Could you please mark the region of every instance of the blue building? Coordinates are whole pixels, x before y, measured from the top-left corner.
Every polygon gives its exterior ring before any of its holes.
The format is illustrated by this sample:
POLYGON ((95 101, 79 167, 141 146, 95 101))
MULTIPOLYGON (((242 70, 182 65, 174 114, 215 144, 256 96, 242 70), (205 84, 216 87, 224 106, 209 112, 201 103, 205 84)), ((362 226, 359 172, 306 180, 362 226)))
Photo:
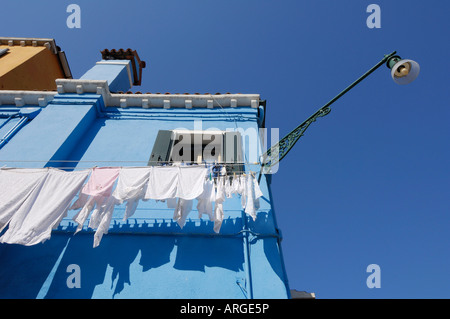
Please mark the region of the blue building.
MULTIPOLYGON (((173 212, 164 201, 140 201, 133 216, 123 221, 125 204, 116 206, 109 228, 98 247, 93 247, 93 230, 86 225, 75 235, 76 223, 72 220, 77 210, 70 210, 53 231, 50 239, 36 245, 0 244, 0 298, 221 298, 232 299, 255 298, 291 298, 283 261, 280 232, 277 226, 270 186, 270 175, 259 176, 259 167, 252 150, 254 140, 261 144, 261 137, 249 135, 264 127, 265 103, 258 94, 179 94, 130 92, 134 86, 140 85, 145 64, 134 50, 103 50, 98 62, 78 79, 72 79, 65 56, 52 39, 0 38, 0 87, 0 166, 16 168, 38 168, 51 167, 69 171, 100 167, 133 167, 170 165, 176 140, 181 143, 181 135, 201 138, 200 151, 208 144, 215 147, 211 155, 216 165, 209 168, 225 167, 229 176, 256 174, 262 194, 255 221, 243 210, 240 195, 229 198, 223 203, 224 219, 219 232, 213 231, 214 223, 204 216, 198 217, 195 204, 183 228, 172 218, 173 212), (20 79, 36 76, 32 63, 57 65, 61 73, 49 74, 41 70, 34 90, 29 85, 20 87, 20 79), (20 50, 32 49, 48 52, 48 58, 37 62, 20 50), (16 87, 8 88, 9 80, 2 80, 1 67, 7 67, 9 74, 17 74, 16 87), (54 87, 42 88, 38 84, 43 77, 53 77, 54 87), (24 67, 12 66, 14 55, 32 66, 24 67), (78 276, 78 285, 70 285, 74 275, 78 276), (215 138, 205 139, 205 132, 215 134, 215 138)), ((193 145, 190 160, 201 165, 208 161, 193 145)))

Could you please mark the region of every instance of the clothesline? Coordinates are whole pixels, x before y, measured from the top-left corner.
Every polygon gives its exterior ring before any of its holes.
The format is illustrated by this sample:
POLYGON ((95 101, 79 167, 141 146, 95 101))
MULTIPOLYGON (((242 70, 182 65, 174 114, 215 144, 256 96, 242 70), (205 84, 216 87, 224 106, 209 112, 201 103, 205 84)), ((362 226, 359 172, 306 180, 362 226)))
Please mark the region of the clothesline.
MULTIPOLYGON (((205 162, 201 163, 193 162, 168 162, 170 161, 162 162, 154 162, 161 165, 149 166, 148 165, 142 166, 119 166, 119 168, 145 168, 158 166, 162 166, 167 167, 167 166, 194 167, 217 167, 221 168, 234 167, 231 171, 226 174, 221 175, 231 175, 236 176, 236 174, 241 174, 246 175, 246 173, 255 175, 256 172, 249 170, 245 170, 245 168, 240 169, 236 169, 236 166, 243 165, 251 166, 252 165, 260 165, 260 163, 246 163, 248 164, 240 163, 213 163, 205 162)), ((103 163, 107 162, 112 163, 125 163, 128 161, 74 161, 70 160, 62 161, 55 160, 45 161, 36 161, 30 160, 25 162, 39 162, 43 163, 54 162, 69 162, 67 163, 75 162, 82 163, 80 162, 93 163, 103 163)), ((99 166, 86 166, 88 167, 80 166, 61 166, 57 167, 52 165, 52 168, 64 170, 80 170, 91 169, 99 166)), ((0 162, 12 162, 5 160, 0 160, 0 162)), ((116 166, 101 166, 104 167, 118 167, 116 166)), ((133 161, 136 163, 142 163, 139 161, 133 161)), ((6 165, 2 166, 6 168, 6 165)), ((18 166, 17 169, 21 169, 18 166)))
POLYGON ((7 229, 0 238, 0 242, 27 245, 34 245, 50 238, 52 229, 56 228, 70 210, 79 210, 72 219, 79 224, 76 232, 80 231, 89 217, 88 227, 96 230, 94 237, 94 247, 98 246, 103 235, 107 234, 115 206, 125 204, 124 221, 133 215, 140 201, 153 200, 167 202, 167 207, 174 210, 173 218, 182 229, 187 217, 193 207, 193 200, 197 200, 197 208, 200 219, 205 213, 214 224, 214 232, 219 233, 224 216, 223 203, 234 195, 240 196, 243 210, 254 219, 259 208, 259 197, 263 196, 253 172, 234 176, 219 174, 212 179, 212 166, 190 165, 185 166, 115 167, 96 167, 89 169, 69 172, 53 168, 0 168, 0 232, 7 229))
MULTIPOLYGON (((257 162, 222 163, 202 162, 203 163, 193 162, 187 162, 155 161, 117 161, 111 160, 107 161, 91 160, 93 161, 61 160, 49 160, 45 161, 33 160, 0 160, 0 164, 3 163, 70 163, 110 163, 115 166, 108 166, 102 165, 102 167, 115 167, 119 164, 124 163, 145 163, 148 165, 119 166, 122 167, 127 167, 144 168, 149 166, 148 164, 154 163, 160 165, 150 165, 153 166, 177 166, 181 165, 192 166, 202 166, 202 165, 207 167, 212 165, 215 166, 234 167, 233 172, 245 173, 245 169, 239 170, 236 169, 236 166, 260 166, 261 164, 257 162)), ((76 170, 91 169, 93 166, 52 166, 53 168, 65 170, 76 170)))
MULTIPOLYGON (((12 163, 17 162, 21 162, 34 163, 32 162, 41 163, 49 163, 53 162, 60 163, 109 163, 107 162, 114 163, 150 163, 171 164, 175 164, 178 162, 168 161, 140 161, 118 160, 0 160, 0 162, 10 162, 12 163)), ((189 165, 198 165, 209 164, 224 165, 224 166, 241 164, 246 165, 262 165, 258 162, 245 162, 225 163, 205 162, 199 163, 196 161, 185 161, 183 162, 189 165)))

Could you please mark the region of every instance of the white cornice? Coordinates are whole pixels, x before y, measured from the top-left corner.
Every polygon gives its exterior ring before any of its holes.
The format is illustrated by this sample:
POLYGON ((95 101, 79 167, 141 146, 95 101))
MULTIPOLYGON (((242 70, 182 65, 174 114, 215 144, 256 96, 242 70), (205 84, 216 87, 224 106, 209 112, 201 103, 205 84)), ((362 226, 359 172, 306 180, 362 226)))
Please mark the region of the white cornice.
POLYGON ((18 106, 33 105, 45 106, 58 94, 70 93, 75 94, 89 93, 102 95, 106 107, 120 107, 124 108, 129 107, 156 108, 188 108, 186 109, 197 108, 238 107, 249 107, 256 108, 259 106, 260 94, 150 94, 127 94, 111 93, 106 80, 94 80, 56 79, 57 91, 30 91, 0 90, 0 105, 14 105, 18 106))
POLYGON ((55 54, 57 54, 59 50, 55 43, 54 39, 46 38, 27 38, 7 37, 0 37, 0 45, 17 46, 34 46, 32 47, 40 46, 44 46, 55 54))
POLYGON ((57 93, 53 91, 30 91, 8 90, 0 90, 0 105, 14 105, 18 107, 29 105, 36 105, 44 107, 52 100, 57 93))
POLYGON ((65 79, 57 79, 56 82, 58 93, 75 93, 79 94, 86 93, 102 94, 106 107, 131 107, 154 108, 203 108, 226 107, 248 107, 257 108, 259 105, 260 95, 258 94, 170 94, 137 94, 111 93, 106 80, 87 80, 65 79))

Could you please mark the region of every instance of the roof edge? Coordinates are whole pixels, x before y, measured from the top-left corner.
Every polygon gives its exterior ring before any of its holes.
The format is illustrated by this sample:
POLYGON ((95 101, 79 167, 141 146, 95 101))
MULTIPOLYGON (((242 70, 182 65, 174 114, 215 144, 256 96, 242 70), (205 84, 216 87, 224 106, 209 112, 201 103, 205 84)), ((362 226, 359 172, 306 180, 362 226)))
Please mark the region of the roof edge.
POLYGON ((50 50, 53 54, 57 55, 59 62, 64 74, 65 78, 72 79, 72 74, 64 51, 62 51, 60 47, 56 45, 55 40, 50 38, 34 38, 12 37, 0 37, 0 45, 17 46, 30 46, 39 47, 43 46, 50 50))
POLYGON ((203 108, 226 107, 246 107, 257 108, 260 104, 260 94, 204 94, 200 95, 182 94, 143 94, 111 93, 106 80, 92 80, 70 79, 56 79, 57 90, 59 94, 70 93, 81 94, 86 93, 90 93, 102 95, 106 107, 120 107, 124 108, 128 107, 157 108, 203 108))

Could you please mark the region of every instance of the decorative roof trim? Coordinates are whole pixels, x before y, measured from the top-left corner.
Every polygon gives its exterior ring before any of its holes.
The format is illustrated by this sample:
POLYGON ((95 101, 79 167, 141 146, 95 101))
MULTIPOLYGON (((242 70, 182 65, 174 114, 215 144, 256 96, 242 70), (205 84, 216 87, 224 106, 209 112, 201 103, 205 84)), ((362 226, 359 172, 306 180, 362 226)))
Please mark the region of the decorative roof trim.
POLYGON ((260 101, 260 94, 205 94, 201 95, 191 94, 129 94, 111 93, 106 80, 57 79, 56 82, 58 94, 71 93, 77 94, 84 93, 90 93, 102 95, 106 107, 119 107, 166 108, 203 108, 226 107, 247 107, 258 108, 260 101))
POLYGON ((47 105, 54 97, 57 93, 53 91, 31 91, 9 90, 0 90, 0 105, 14 105, 18 107, 29 105, 37 105, 43 107, 47 105))
POLYGON ((102 95, 106 107, 123 107, 162 108, 166 109, 173 108, 183 108, 190 109, 194 108, 239 107, 246 107, 257 108, 260 103, 260 94, 201 94, 132 94, 122 93, 124 94, 111 93, 106 80, 88 80, 56 79, 57 91, 31 91, 9 90, 0 90, 0 105, 15 105, 19 107, 29 105, 37 105, 43 107, 53 100, 55 95, 67 93, 76 94, 81 94, 88 93, 102 95))
POLYGON ((57 47, 54 39, 46 38, 26 38, 4 37, 0 37, 0 45, 17 46, 31 46, 35 47, 39 46, 43 46, 52 51, 53 54, 57 54, 60 49, 57 47))

